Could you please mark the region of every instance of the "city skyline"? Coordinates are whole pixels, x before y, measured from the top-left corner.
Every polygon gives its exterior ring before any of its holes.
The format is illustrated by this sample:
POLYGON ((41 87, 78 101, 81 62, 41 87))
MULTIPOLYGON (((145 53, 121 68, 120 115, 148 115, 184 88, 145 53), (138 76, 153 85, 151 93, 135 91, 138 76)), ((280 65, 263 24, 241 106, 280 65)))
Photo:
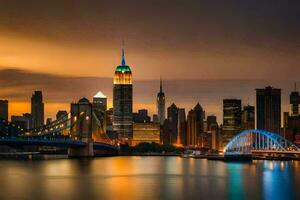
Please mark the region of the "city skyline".
MULTIPOLYGON (((6 90, 0 92, 1 99, 9 99, 9 116, 14 115, 20 115, 30 111, 30 96, 34 90, 42 90, 45 97, 45 119, 49 117, 55 118, 57 110, 70 110, 70 102, 74 102, 85 96, 91 100, 98 91, 102 91, 108 98, 108 108, 112 108, 112 78, 83 77, 71 77, 42 74, 15 70, 0 70, 0 76, 2 80, 0 84, 6 87, 6 90), (16 75, 17 82, 7 77, 7 75, 12 73, 16 75), (65 85, 59 91, 55 88, 58 84, 65 85), (18 88, 19 92, 16 94, 14 90, 10 91, 10 87, 12 89, 18 88)), ((216 115, 219 123, 222 123, 222 100, 226 98, 237 98, 242 99, 242 105, 255 105, 255 88, 259 88, 271 85, 275 87, 282 88, 282 112, 291 110, 288 96, 294 89, 294 81, 240 80, 164 80, 164 88, 166 95, 166 108, 174 102, 187 110, 191 109, 198 102, 203 106, 209 115, 216 115), (183 99, 181 98, 182 94, 186 97, 183 99)), ((133 98, 134 97, 133 111, 144 108, 149 110, 150 115, 156 113, 156 95, 159 90, 159 79, 157 80, 132 80, 135 85, 133 98)))
POLYGON ((300 193, 297 189, 300 183, 300 0, 229 0, 223 1, 201 0, 24 0, 0 0, 0 199, 70 199, 74 200, 91 199, 145 200, 198 199, 300 199, 300 193))

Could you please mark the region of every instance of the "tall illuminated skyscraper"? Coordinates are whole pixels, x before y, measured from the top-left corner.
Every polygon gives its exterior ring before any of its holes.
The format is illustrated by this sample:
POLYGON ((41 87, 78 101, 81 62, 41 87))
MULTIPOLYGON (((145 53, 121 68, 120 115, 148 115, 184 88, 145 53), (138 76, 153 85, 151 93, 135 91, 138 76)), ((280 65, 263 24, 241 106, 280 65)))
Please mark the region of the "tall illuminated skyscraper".
POLYGON ((239 99, 224 99, 223 102, 223 146, 224 146, 237 134, 241 131, 241 112, 242 114, 241 105, 241 100, 239 99))
POLYGON ((163 91, 162 85, 162 81, 160 78, 160 90, 158 94, 157 95, 157 111, 158 119, 160 124, 163 125, 165 118, 165 95, 163 91))
POLYGON ((132 110, 133 98, 132 79, 132 75, 130 67, 126 65, 125 61, 124 48, 122 48, 122 56, 121 65, 117 66, 114 76, 113 85, 113 129, 117 134, 119 139, 125 142, 129 142, 132 138, 132 110))

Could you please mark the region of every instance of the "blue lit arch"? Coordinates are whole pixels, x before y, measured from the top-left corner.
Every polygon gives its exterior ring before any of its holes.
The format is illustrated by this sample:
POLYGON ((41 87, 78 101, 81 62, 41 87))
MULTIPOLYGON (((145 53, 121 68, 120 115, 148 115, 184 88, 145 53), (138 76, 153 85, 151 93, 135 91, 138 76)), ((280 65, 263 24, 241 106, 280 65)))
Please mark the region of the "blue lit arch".
POLYGON ((225 146, 224 151, 225 154, 252 154, 250 153, 254 150, 259 151, 268 151, 281 152, 300 153, 300 149, 296 145, 289 141, 284 138, 278 134, 262 130, 247 130, 243 131, 237 135, 225 146))

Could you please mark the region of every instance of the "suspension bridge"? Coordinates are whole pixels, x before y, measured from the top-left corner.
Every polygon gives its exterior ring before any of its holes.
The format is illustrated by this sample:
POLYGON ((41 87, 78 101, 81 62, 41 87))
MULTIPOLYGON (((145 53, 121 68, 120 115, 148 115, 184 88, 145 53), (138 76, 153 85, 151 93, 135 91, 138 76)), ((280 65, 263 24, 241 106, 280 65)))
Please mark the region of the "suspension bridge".
POLYGON ((91 105, 87 99, 81 99, 78 104, 71 105, 71 112, 46 125, 29 130, 25 130, 12 123, 2 121, 0 133, 0 145, 3 145, 11 147, 30 146, 56 147, 67 148, 69 157, 92 157, 96 152, 104 154, 118 154, 118 147, 114 143, 107 135, 105 131, 104 118, 104 113, 96 114, 93 110, 91 105))

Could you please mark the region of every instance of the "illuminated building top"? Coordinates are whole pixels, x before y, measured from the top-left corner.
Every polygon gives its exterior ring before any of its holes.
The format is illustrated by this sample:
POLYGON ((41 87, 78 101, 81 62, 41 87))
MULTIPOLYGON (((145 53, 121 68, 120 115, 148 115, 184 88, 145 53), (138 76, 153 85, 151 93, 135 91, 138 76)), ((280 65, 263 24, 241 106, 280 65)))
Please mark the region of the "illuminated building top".
POLYGON ((126 65, 124 52, 124 48, 122 48, 122 58, 121 65, 117 66, 116 70, 115 71, 114 80, 114 84, 132 84, 132 75, 130 67, 127 65, 126 65))
POLYGON ((98 91, 96 95, 95 94, 94 98, 106 98, 106 96, 100 91, 98 91))

